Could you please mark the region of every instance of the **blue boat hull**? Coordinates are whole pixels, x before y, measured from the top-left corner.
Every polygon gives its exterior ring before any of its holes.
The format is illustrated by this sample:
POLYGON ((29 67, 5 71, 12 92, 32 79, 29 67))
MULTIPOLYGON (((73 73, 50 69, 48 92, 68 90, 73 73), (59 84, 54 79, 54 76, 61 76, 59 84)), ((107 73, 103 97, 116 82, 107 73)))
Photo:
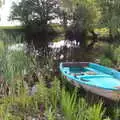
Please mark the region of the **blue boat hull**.
POLYGON ((112 99, 119 99, 120 97, 119 90, 120 92, 120 72, 117 71, 113 69, 106 67, 102 66, 98 64, 86 62, 63 62, 65 63, 60 63, 60 70, 64 76, 76 86, 81 86, 85 89, 91 92, 98 94, 98 95, 106 97, 112 99))

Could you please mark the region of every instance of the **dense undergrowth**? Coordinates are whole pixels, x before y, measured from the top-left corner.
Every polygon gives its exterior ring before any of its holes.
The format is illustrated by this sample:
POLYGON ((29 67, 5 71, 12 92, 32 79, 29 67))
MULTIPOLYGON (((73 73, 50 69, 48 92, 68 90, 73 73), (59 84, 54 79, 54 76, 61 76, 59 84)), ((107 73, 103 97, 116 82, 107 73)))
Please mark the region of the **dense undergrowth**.
MULTIPOLYGON (((47 57, 48 64, 43 67, 44 68, 39 68, 34 55, 26 53, 24 50, 10 50, 8 46, 13 43, 2 42, 1 40, 0 45, 0 101, 0 119, 3 120, 34 120, 32 119, 39 120, 119 120, 120 107, 119 103, 114 104, 113 102, 107 103, 106 101, 99 99, 97 100, 88 93, 84 93, 82 89, 76 88, 67 83, 67 81, 60 75, 55 74, 53 68, 54 70, 54 59, 47 57)), ((97 51, 101 54, 95 57, 100 59, 100 63, 104 65, 113 67, 119 65, 119 46, 112 46, 106 45, 106 48, 102 45, 105 49, 102 51, 97 51)), ((42 64, 41 60, 38 64, 42 64)))
POLYGON ((41 74, 37 74, 35 70, 35 66, 31 61, 31 57, 26 55, 27 54, 23 51, 8 51, 7 46, 3 44, 2 46, 1 44, 1 51, 0 55, 1 65, 0 69, 1 73, 1 77, 0 82, 1 82, 0 95, 1 95, 0 102, 0 119, 3 120, 27 120, 35 118, 35 119, 48 120, 86 120, 102 120, 104 114, 104 110, 102 107, 102 103, 94 104, 95 105, 90 105, 86 102, 84 98, 77 97, 77 90, 70 92, 65 89, 65 85, 60 86, 60 81, 57 77, 53 76, 51 76, 51 81, 49 81, 49 87, 47 86, 48 82, 46 82, 46 78, 41 74), (37 77, 34 76, 36 75, 37 77))
POLYGON ((101 46, 100 44, 102 43, 98 43, 100 46, 99 45, 100 52, 98 49, 98 59, 100 60, 99 63, 101 63, 101 64, 106 66, 111 67, 118 69, 119 69, 120 59, 120 51, 119 53, 120 49, 119 43, 118 45, 116 44, 112 44, 104 43, 103 42, 101 46))

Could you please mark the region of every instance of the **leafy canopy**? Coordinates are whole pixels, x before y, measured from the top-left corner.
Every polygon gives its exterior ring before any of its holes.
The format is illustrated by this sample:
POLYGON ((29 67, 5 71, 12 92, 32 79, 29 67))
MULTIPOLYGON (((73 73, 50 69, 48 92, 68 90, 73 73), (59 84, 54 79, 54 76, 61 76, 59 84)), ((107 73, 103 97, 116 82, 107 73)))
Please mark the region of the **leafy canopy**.
POLYGON ((119 20, 120 16, 120 11, 119 13, 120 9, 120 1, 118 0, 99 0, 99 2, 101 9, 102 17, 100 21, 100 25, 101 27, 105 27, 109 28, 112 35, 116 35, 119 31, 118 30, 120 27, 120 18, 119 20))
POLYGON ((23 1, 19 2, 19 4, 14 3, 12 7, 11 16, 10 18, 13 20, 18 20, 22 22, 23 24, 27 24, 32 21, 33 21, 39 24, 47 24, 48 21, 52 19, 54 19, 55 15, 56 17, 56 12, 58 7, 57 4, 57 0, 21 0, 23 1))

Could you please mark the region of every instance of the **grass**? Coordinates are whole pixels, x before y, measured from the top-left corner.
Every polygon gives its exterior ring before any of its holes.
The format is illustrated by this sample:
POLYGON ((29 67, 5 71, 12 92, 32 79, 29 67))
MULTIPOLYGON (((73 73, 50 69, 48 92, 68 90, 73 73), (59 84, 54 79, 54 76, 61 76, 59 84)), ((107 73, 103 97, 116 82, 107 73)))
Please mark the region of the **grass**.
MULTIPOLYGON (((60 79, 52 74, 51 73, 50 69, 52 69, 54 62, 51 58, 47 58, 46 66, 44 68, 40 68, 40 72, 39 70, 36 62, 34 57, 33 56, 29 56, 23 51, 8 51, 7 47, 7 43, 5 43, 1 41, 0 44, 0 77, 3 76, 3 80, 2 81, 0 80, 2 87, 0 87, 3 91, 2 93, 3 95, 0 99, 0 119, 3 120, 19 120, 36 119, 59 120, 119 120, 120 106, 118 105, 114 105, 111 110, 111 113, 107 114, 106 113, 106 112, 108 108, 104 106, 105 102, 97 101, 97 102, 93 100, 92 102, 86 101, 84 97, 80 97, 80 96, 77 89, 72 88, 72 86, 65 84, 61 86, 60 79), (33 86, 36 90, 32 95, 31 89, 33 89, 33 86), (36 75, 38 80, 36 82, 36 79, 33 73, 36 75), (49 79, 49 81, 47 81, 45 76, 49 76, 47 79, 49 79), (34 63, 30 60, 34 59, 34 63), (42 71, 42 74, 39 73, 42 71), (49 87, 48 85, 49 82, 49 87)), ((109 52, 109 49, 104 49, 104 55, 111 60, 111 56, 115 56, 116 60, 118 59, 119 48, 118 46, 115 50, 114 48, 114 53, 109 52)), ((104 61, 105 65, 107 63, 112 64, 105 60, 104 61)), ((61 78, 63 82, 64 84, 65 80, 61 78)), ((117 64, 120 61, 118 60, 117 64)))
POLYGON ((63 89, 62 90, 61 102, 61 106, 65 117, 65 119, 70 120, 75 120, 76 117, 74 113, 76 112, 76 99, 77 101, 76 91, 74 94, 74 91, 72 95, 71 95, 63 89))
POLYGON ((62 109, 64 113, 65 120, 103 120, 103 117, 105 110, 102 108, 103 104, 102 102, 98 102, 98 104, 89 105, 85 100, 84 98, 79 98, 77 95, 76 89, 75 92, 74 90, 71 96, 70 93, 66 92, 66 90, 64 89, 62 89, 62 94, 61 103, 62 109))
POLYGON ((103 115, 101 111, 102 105, 102 104, 95 105, 93 106, 89 106, 87 102, 82 98, 78 98, 77 94, 77 90, 73 91, 74 92, 70 94, 71 93, 67 92, 63 87, 61 91, 60 84, 60 80, 56 77, 52 78, 50 82, 50 87, 46 86, 45 78, 40 75, 38 78, 39 79, 37 83, 33 83, 32 87, 23 79, 25 73, 29 73, 29 71, 33 66, 28 55, 27 57, 23 51, 11 51, 3 50, 3 53, 1 53, 1 59, 2 63, 3 63, 1 68, 3 71, 3 76, 5 76, 4 82, 5 80, 8 84, 9 86, 9 92, 8 94, 6 90, 6 96, 4 93, 4 97, 0 98, 0 104, 1 102, 0 111, 0 119, 7 120, 13 120, 17 119, 19 120, 31 118, 37 118, 41 119, 46 118, 49 120, 56 120, 59 113, 59 115, 60 119, 71 120, 82 120, 91 118, 91 120, 95 118, 90 117, 93 116, 92 112, 96 112, 94 114, 96 113, 95 119, 97 120, 101 120, 101 119, 103 115), (33 94, 29 94, 33 85, 38 90, 33 94), (29 87, 26 87, 26 83, 27 85, 29 87), (91 114, 87 113, 91 112, 91 114))
POLYGON ((24 27, 22 26, 0 26, 0 30, 13 30, 14 29, 15 30, 20 29, 24 29, 24 27))

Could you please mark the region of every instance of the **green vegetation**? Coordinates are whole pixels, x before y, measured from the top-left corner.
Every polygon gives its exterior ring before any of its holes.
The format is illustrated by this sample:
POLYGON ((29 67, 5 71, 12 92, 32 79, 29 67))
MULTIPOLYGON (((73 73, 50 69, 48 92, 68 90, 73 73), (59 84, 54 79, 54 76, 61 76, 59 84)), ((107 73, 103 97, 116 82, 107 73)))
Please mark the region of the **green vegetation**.
POLYGON ((120 106, 118 101, 115 105, 113 101, 109 101, 102 99, 96 98, 98 97, 86 92, 81 88, 76 88, 70 84, 60 75, 58 66, 61 61, 90 61, 95 62, 97 59, 99 63, 105 66, 112 67, 120 70, 120 19, 119 21, 120 13, 120 4, 119 0, 60 0, 62 1, 54 0, 22 0, 17 4, 13 3, 10 20, 19 20, 22 26, 0 26, 0 120, 31 120, 35 119, 46 120, 120 120, 120 106), (48 48, 50 42, 58 42, 61 40, 68 40, 71 45, 68 49, 67 46, 55 49, 48 48), (12 45, 18 44, 21 43, 27 46, 24 50, 11 50, 8 48, 12 45), (53 23, 51 22, 56 19, 59 19, 60 23, 53 23), (72 41, 76 41, 73 44, 72 41))
POLYGON ((56 24, 50 24, 50 25, 54 30, 55 31, 60 34, 64 34, 65 30, 64 32, 64 27, 62 25, 56 24))
MULTIPOLYGON (((49 64, 47 64, 42 68, 38 68, 38 62, 36 60, 34 54, 30 54, 26 53, 22 50, 21 51, 13 50, 12 51, 7 49, 8 45, 10 44, 5 42, 7 41, 2 42, 1 40, 0 45, 0 58, 1 62, 0 67, 1 82, 0 95, 0 119, 6 120, 14 120, 31 119, 35 118, 37 119, 60 120, 105 120, 107 119, 112 120, 119 119, 119 106, 111 106, 112 111, 112 114, 106 114, 109 110, 110 109, 104 106, 104 101, 94 101, 94 100, 89 103, 90 102, 85 99, 87 96, 81 97, 81 95, 79 95, 79 89, 74 89, 74 88, 71 90, 67 89, 67 86, 72 87, 67 84, 62 84, 62 87, 61 84, 61 80, 59 79, 62 79, 63 83, 66 82, 64 78, 60 78, 53 73, 56 72, 51 70, 54 66, 54 62, 52 58, 48 57, 46 61, 49 64)), ((111 54, 112 50, 111 49, 110 54, 107 48, 109 48, 113 49, 114 48, 108 46, 104 51, 105 54, 109 59, 113 57, 109 57, 114 55, 117 60, 115 53, 117 53, 119 47, 116 47, 115 52, 111 54)), ((106 62, 102 62, 109 66, 110 64, 106 64, 106 62)), ((13 43, 15 44, 14 40, 13 43)), ((40 63, 39 64, 42 64, 42 62, 40 63)), ((19 36, 18 39, 20 39, 19 36)), ((10 45, 12 44, 11 42, 10 45)))
POLYGON ((10 51, 8 52, 6 48, 5 50, 2 44, 1 51, 3 48, 3 53, 0 54, 1 58, 1 71, 3 71, 0 76, 4 76, 3 80, 1 82, 1 91, 0 91, 3 96, 3 98, 1 95, 0 102, 1 106, 0 107, 0 119, 6 120, 13 120, 17 119, 19 120, 33 118, 37 118, 41 119, 45 118, 49 120, 56 120, 57 115, 59 114, 60 119, 79 120, 85 119, 85 117, 87 117, 86 119, 94 119, 99 118, 99 120, 101 120, 103 116, 104 110, 101 109, 102 105, 101 103, 97 105, 98 104, 89 106, 86 101, 82 98, 77 98, 77 90, 72 93, 72 95, 63 88, 62 91, 60 87, 60 82, 58 78, 53 78, 52 76, 52 81, 50 81, 51 86, 49 89, 46 85, 45 79, 44 76, 39 75, 37 79, 38 79, 37 83, 35 83, 35 79, 31 78, 31 74, 35 71, 34 70, 35 67, 31 61, 30 56, 26 56, 24 52, 22 51, 10 51), (97 118, 93 118, 90 112, 92 113, 93 111, 97 111, 95 117, 97 118), (37 90, 35 93, 31 90, 34 86, 37 90), (84 113, 83 111, 82 114, 80 114, 83 109, 84 109, 84 113), (24 78, 26 73, 26 78, 24 78))
POLYGON ((120 48, 119 45, 111 45, 107 44, 109 45, 104 45, 104 48, 102 49, 104 49, 102 53, 103 54, 99 56, 100 58, 100 63, 103 65, 116 68, 117 67, 119 67, 120 63, 120 51, 119 53, 120 48))
POLYGON ((15 30, 20 29, 24 29, 24 27, 22 26, 0 26, 0 30, 15 30))

